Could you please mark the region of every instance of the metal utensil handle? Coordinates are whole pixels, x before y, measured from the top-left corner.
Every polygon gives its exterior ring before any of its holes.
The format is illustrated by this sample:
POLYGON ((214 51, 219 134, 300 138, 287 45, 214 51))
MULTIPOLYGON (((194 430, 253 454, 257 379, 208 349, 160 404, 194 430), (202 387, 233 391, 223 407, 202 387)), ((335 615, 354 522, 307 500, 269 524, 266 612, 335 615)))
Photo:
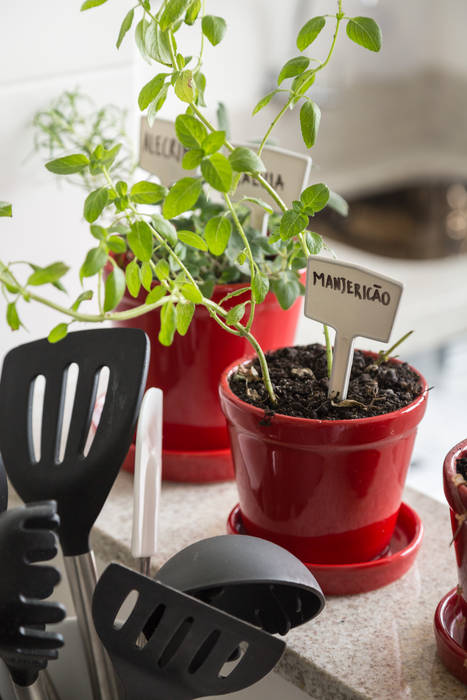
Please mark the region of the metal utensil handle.
POLYGON ((49 695, 47 683, 45 682, 42 673, 40 673, 37 679, 31 686, 22 686, 12 683, 17 700, 54 700, 59 697, 49 695))
POLYGON ((92 691, 93 700, 118 700, 120 693, 115 673, 111 662, 95 630, 92 614, 92 599, 95 586, 97 582, 97 571, 93 551, 77 556, 64 557, 65 567, 71 591, 79 628, 85 651, 92 691))
POLYGON ((328 396, 331 398, 338 398, 343 401, 347 396, 348 387, 352 364, 354 337, 350 338, 336 330, 334 346, 333 361, 332 370, 330 379, 328 396))

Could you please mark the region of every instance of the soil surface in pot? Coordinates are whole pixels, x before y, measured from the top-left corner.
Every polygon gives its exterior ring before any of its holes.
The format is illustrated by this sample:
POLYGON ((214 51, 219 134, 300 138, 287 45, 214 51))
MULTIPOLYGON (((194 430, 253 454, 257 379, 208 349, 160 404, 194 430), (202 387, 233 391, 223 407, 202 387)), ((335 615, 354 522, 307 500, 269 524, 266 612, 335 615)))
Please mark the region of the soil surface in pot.
POLYGON ((463 478, 467 481, 467 456, 464 456, 456 460, 456 469, 457 473, 461 474, 463 478))
POLYGON ((266 415, 280 414, 298 417, 326 420, 352 419, 376 416, 392 412, 409 404, 421 394, 422 389, 419 376, 405 363, 383 362, 377 365, 376 358, 355 350, 347 399, 341 402, 327 398, 328 380, 325 348, 318 343, 305 346, 286 347, 266 354, 271 380, 279 402, 273 406, 262 382, 260 366, 257 359, 241 367, 230 379, 230 388, 242 400, 259 408, 265 409, 266 415))

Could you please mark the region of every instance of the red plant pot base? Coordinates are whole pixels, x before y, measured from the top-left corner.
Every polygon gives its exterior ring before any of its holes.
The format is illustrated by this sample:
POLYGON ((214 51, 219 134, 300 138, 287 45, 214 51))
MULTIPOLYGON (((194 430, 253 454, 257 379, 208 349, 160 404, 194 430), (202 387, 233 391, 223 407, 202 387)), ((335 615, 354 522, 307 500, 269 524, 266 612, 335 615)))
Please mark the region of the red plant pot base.
POLYGON ((445 667, 455 676, 467 685, 467 654, 466 619, 463 614, 457 589, 453 589, 445 596, 441 600, 437 607, 434 619, 434 629, 437 646, 438 654, 445 667))
MULTIPOLYGON (((321 564, 304 560, 305 564, 317 579, 325 595, 351 595, 371 591, 386 585, 398 579, 410 569, 414 562, 423 538, 423 526, 418 514, 406 504, 402 503, 391 539, 385 550, 380 556, 368 561, 348 564, 321 564)), ((230 513, 227 523, 227 534, 252 534, 244 525, 238 504, 230 513)))

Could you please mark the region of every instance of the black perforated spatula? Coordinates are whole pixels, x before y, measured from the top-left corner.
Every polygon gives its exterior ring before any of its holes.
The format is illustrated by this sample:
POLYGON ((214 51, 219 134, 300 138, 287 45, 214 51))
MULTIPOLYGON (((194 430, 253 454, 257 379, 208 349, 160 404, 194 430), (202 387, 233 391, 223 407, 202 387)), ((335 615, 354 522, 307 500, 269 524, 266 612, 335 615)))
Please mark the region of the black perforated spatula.
POLYGON ((284 642, 252 626, 187 595, 117 564, 111 564, 102 575, 96 587, 93 600, 93 612, 96 629, 111 658, 125 689, 127 700, 186 700, 235 692, 254 684, 274 668, 285 648, 284 642), (125 600, 135 590, 138 595, 136 604, 125 622, 120 626, 117 617, 125 600), (153 622, 151 633, 145 644, 141 642, 141 634, 150 618, 153 622), (231 667, 228 662, 239 648, 241 653, 231 667))
POLYGON ((145 384, 149 354, 149 341, 141 330, 122 328, 83 331, 72 333, 53 346, 45 339, 19 346, 5 356, 0 384, 0 449, 9 478, 24 502, 55 499, 60 519, 59 535, 76 611, 88 661, 94 700, 115 700, 118 696, 114 675, 93 627, 91 608, 92 593, 97 579, 95 564, 89 546, 90 531, 107 497, 130 445, 145 384), (32 409, 36 378, 40 376, 46 378, 40 432, 40 455, 36 453, 33 437, 32 409), (100 375, 104 367, 108 368, 108 381, 102 413, 88 452, 89 436, 100 375), (63 419, 68 375, 73 364, 78 373, 72 406, 68 435, 63 449, 63 419))

